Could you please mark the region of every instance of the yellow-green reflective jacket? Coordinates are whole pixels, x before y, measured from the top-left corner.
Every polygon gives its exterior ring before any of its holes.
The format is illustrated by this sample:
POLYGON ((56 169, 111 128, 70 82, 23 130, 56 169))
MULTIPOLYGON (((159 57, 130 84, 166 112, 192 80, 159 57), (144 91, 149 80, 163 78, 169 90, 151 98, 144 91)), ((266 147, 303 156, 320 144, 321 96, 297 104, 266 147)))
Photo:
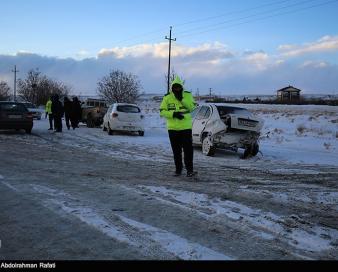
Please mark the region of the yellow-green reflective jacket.
POLYGON ((47 114, 52 114, 51 105, 52 107, 52 101, 49 99, 46 104, 45 108, 45 112, 49 113, 47 114))
MULTIPOLYGON (((162 102, 160 106, 160 116, 166 118, 167 122, 167 130, 179 130, 192 129, 192 117, 190 113, 195 109, 195 104, 193 96, 189 91, 183 91, 183 97, 182 101, 177 100, 175 96, 171 90, 170 93, 164 96, 162 102), (173 114, 175 111, 184 113, 184 119, 180 120, 176 118, 173 118, 173 114)), ((178 83, 183 86, 181 82, 177 76, 176 78, 171 84, 178 83)))

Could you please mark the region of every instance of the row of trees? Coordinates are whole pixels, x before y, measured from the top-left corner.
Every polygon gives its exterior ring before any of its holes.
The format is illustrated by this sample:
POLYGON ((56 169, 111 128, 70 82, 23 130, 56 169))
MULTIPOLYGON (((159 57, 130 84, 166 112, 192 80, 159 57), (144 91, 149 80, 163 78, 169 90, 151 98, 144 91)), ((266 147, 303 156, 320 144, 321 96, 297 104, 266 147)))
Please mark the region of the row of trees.
MULTIPOLYGON (((118 70, 112 70, 109 74, 98 81, 97 86, 97 93, 109 103, 117 102, 134 103, 139 96, 141 88, 141 84, 137 76, 118 70)), ((69 95, 72 88, 61 82, 48 78, 47 76, 36 70, 30 70, 25 79, 19 79, 17 82, 17 93, 26 100, 37 105, 44 105, 52 94, 58 94, 60 97, 69 95)), ((8 99, 11 95, 11 89, 5 81, 0 81, 0 100, 8 99)))
MULTIPOLYGON (((27 75, 26 79, 19 79, 17 82, 17 94, 25 100, 33 103, 37 105, 45 104, 50 96, 57 93, 60 96, 68 95, 72 89, 65 84, 51 79, 46 76, 41 74, 41 72, 34 70, 30 70, 27 75)), ((4 100, 8 99, 12 96, 12 92, 7 82, 1 80, 0 85, 0 100, 4 100)))
POLYGON ((49 78, 46 76, 41 74, 41 72, 34 70, 30 70, 27 75, 27 78, 23 80, 19 79, 17 84, 18 86, 18 94, 22 96, 26 100, 31 102, 37 105, 45 104, 50 97, 54 94, 58 94, 60 96, 65 96, 69 94, 72 88, 63 83, 49 78))

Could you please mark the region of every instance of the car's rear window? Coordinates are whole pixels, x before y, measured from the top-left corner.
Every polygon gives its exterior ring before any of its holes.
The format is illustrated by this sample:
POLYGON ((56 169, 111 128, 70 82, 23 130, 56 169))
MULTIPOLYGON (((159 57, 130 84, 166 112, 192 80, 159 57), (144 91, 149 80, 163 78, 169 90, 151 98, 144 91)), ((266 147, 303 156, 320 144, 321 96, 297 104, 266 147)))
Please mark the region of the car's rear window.
POLYGON ((24 103, 24 105, 28 108, 36 108, 36 106, 34 104, 30 103, 24 103))
POLYGON ((220 116, 224 116, 228 114, 241 114, 252 115, 252 113, 247 110, 243 108, 232 107, 220 106, 216 106, 216 107, 218 111, 220 116))
POLYGON ((13 103, 3 103, 5 104, 0 104, 0 111, 13 112, 26 112, 27 110, 25 106, 21 104, 13 103))
POLYGON ((129 105, 118 105, 117 107, 117 111, 121 112, 130 113, 139 113, 141 111, 138 107, 129 105))

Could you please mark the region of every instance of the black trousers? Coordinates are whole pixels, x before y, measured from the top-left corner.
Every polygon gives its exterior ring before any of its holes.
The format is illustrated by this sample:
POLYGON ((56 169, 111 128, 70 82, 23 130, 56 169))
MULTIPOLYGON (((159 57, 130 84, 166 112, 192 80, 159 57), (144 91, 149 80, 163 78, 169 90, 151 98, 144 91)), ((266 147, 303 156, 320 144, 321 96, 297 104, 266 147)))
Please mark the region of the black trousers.
POLYGON ((174 156, 174 160, 176 168, 176 172, 181 172, 183 168, 182 159, 182 150, 183 148, 184 156, 184 162, 187 172, 192 172, 193 170, 193 156, 192 135, 192 131, 193 130, 189 129, 187 130, 183 130, 179 131, 173 130, 168 130, 170 142, 174 156))
POLYGON ((69 130, 70 127, 70 114, 69 113, 65 113, 65 119, 66 125, 69 130))
POLYGON ((62 116, 54 116, 54 129, 58 132, 62 132, 62 116))
POLYGON ((53 115, 52 114, 48 114, 49 120, 49 124, 51 129, 53 129, 53 115))

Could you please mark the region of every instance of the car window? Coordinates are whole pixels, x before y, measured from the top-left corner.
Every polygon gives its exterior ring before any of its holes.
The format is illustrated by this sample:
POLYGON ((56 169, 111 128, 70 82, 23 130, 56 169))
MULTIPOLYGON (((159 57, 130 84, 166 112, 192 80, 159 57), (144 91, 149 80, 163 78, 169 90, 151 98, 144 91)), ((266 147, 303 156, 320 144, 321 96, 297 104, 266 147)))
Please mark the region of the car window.
POLYGON ((117 111, 121 112, 130 113, 139 113, 141 111, 138 107, 130 105, 118 105, 117 107, 117 111))
POLYGON ((0 104, 0 109, 1 111, 12 112, 26 112, 27 110, 25 106, 21 104, 11 103, 8 103, 4 104, 0 104))
POLYGON ((210 117, 211 112, 210 107, 208 107, 206 112, 204 118, 207 119, 210 117))
POLYGON ((252 113, 247 110, 248 109, 234 107, 220 106, 216 106, 216 107, 218 111, 220 116, 226 116, 228 114, 239 114, 252 115, 252 113))
POLYGON ((28 108, 36 108, 36 106, 34 104, 30 103, 24 103, 24 105, 28 108))
POLYGON ((200 107, 198 107, 194 109, 191 113, 192 118, 195 118, 196 115, 200 109, 200 107))
POLYGON ((202 107, 198 113, 197 112, 196 119, 205 119, 207 118, 206 115, 209 109, 209 117, 210 115, 210 111, 209 107, 205 106, 202 106, 202 107))

